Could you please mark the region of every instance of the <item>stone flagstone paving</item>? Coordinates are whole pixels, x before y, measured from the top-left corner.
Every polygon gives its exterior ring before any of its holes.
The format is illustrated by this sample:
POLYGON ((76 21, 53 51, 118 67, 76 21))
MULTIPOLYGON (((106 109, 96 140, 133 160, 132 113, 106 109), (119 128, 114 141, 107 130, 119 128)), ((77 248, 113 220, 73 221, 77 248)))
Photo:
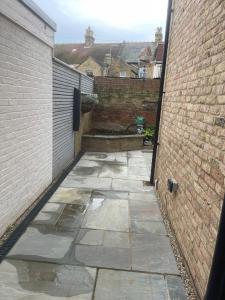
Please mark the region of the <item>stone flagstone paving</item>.
POLYGON ((151 153, 142 151, 130 151, 114 153, 86 153, 64 181, 8 254, 7 258, 0 264, 0 300, 49 300, 53 299, 92 300, 186 300, 184 289, 162 219, 153 188, 144 183, 149 180, 150 170, 151 153))

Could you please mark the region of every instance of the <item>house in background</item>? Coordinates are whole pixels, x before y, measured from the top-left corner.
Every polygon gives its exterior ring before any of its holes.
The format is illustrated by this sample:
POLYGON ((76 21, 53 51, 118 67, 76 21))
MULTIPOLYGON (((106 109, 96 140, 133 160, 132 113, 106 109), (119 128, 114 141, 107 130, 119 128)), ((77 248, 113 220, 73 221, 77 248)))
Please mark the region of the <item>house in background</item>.
POLYGON ((83 72, 89 76, 93 77, 94 76, 102 76, 102 75, 104 68, 102 64, 98 62, 91 56, 88 57, 88 58, 84 60, 85 61, 80 64, 76 65, 71 65, 72 68, 79 70, 83 72))
POLYGON ((153 72, 152 77, 155 78, 160 78, 161 76, 162 66, 163 58, 164 48, 164 44, 165 43, 162 42, 158 43, 155 53, 154 60, 152 63, 153 67, 153 72))
POLYGON ((114 58, 110 57, 112 58, 107 62, 107 60, 105 60, 103 75, 103 76, 116 77, 120 77, 125 78, 123 77, 136 78, 138 75, 138 68, 135 67, 128 64, 121 59, 119 58, 114 58))
POLYGON ((90 76, 128 77, 135 78, 159 78, 161 73, 161 69, 163 54, 163 36, 161 28, 157 28, 155 35, 155 42, 132 42, 112 43, 95 43, 94 32, 89 26, 84 34, 85 42, 80 44, 61 44, 55 45, 55 56, 72 66, 72 67, 81 71, 90 76))
POLYGON ((112 58, 110 54, 106 54, 103 63, 101 61, 97 61, 91 56, 88 57, 84 62, 79 65, 71 65, 71 67, 80 71, 91 77, 100 76, 121 77, 125 77, 136 78, 138 75, 138 68, 137 68, 126 63, 122 60, 118 58, 112 58))

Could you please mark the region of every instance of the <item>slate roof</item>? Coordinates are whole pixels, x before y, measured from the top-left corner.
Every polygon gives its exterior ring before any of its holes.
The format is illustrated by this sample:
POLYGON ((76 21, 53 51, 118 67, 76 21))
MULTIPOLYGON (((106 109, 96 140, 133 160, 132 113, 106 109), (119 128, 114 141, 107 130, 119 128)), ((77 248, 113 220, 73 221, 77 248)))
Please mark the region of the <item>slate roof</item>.
POLYGON ((162 50, 163 43, 159 45, 156 50, 156 44, 153 42, 125 42, 121 43, 97 43, 90 47, 86 47, 85 44, 56 44, 54 51, 55 57, 69 64, 80 64, 86 60, 90 56, 97 62, 101 65, 105 64, 104 63, 105 55, 111 51, 112 58, 119 58, 127 63, 132 64, 137 64, 144 49, 148 49, 149 53, 153 54, 152 60, 155 60, 155 54, 157 57, 157 61, 162 58, 163 48, 162 50))
POLYGON ((96 43, 91 47, 86 47, 85 44, 59 44, 55 45, 54 53, 56 57, 64 61, 69 64, 80 64, 86 60, 89 56, 91 57, 102 66, 104 63, 105 55, 111 51, 112 57, 116 58, 119 54, 121 49, 121 44, 117 43, 110 43, 104 44, 100 43, 96 43))
POLYGON ((140 55, 142 51, 146 48, 150 48, 152 54, 153 53, 155 52, 155 43, 153 42, 128 42, 130 43, 125 43, 123 44, 123 48, 121 52, 121 57, 125 62, 130 63, 138 63, 139 61, 140 55))

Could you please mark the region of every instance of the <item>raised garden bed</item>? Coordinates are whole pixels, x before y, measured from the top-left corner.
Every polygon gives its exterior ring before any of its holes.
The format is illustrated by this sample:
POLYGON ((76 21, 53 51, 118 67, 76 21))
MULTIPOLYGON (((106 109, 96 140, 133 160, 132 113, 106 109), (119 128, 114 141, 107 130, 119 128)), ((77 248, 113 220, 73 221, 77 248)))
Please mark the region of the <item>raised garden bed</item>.
POLYGON ((102 151, 106 152, 123 151, 136 150, 143 149, 143 143, 144 135, 136 134, 122 134, 114 133, 112 134, 87 134, 83 135, 82 140, 82 150, 85 151, 102 151))

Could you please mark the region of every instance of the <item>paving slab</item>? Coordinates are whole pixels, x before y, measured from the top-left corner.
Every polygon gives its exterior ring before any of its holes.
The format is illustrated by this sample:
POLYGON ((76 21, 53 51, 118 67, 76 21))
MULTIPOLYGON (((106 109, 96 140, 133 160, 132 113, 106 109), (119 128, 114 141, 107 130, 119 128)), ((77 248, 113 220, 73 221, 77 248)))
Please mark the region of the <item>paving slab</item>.
POLYGON ((158 210, 153 209, 143 210, 136 209, 132 209, 130 212, 130 216, 131 220, 144 221, 158 221, 162 222, 163 220, 158 210))
POLYGON ((75 262, 77 262, 82 265, 97 267, 100 267, 116 269, 130 270, 131 268, 131 256, 130 249, 124 248, 108 247, 100 246, 78 245, 76 245, 74 249, 74 256, 75 262))
POLYGON ((91 190, 85 190, 77 188, 64 188, 60 187, 62 188, 58 188, 54 195, 50 198, 49 202, 61 203, 70 204, 85 204, 90 201, 91 195, 91 190))
POLYGON ((69 188, 73 187, 77 188, 96 189, 110 190, 111 188, 112 179, 110 178, 104 178, 86 177, 81 177, 70 175, 62 182, 61 187, 65 187, 69 188))
POLYGON ((52 226, 56 225, 59 218, 62 213, 63 209, 65 208, 65 204, 49 203, 47 203, 42 209, 37 216, 33 221, 32 224, 41 224, 52 225, 52 226))
POLYGON ((144 210, 142 211, 152 210, 156 211, 159 215, 161 215, 158 204, 156 201, 152 201, 149 199, 146 200, 142 199, 142 201, 133 199, 129 201, 131 211, 132 210, 144 210))
POLYGON ((152 152, 147 152, 143 151, 143 156, 145 160, 145 164, 149 172, 149 175, 151 170, 152 156, 152 152))
POLYGON ((128 157, 128 167, 135 166, 139 167, 141 166, 145 166, 145 161, 144 157, 128 157))
POLYGON ((129 233, 124 232, 108 231, 100 230, 84 229, 80 229, 79 233, 77 236, 75 243, 76 244, 95 246, 101 246, 113 248, 130 248, 130 240, 129 233))
POLYGON ((94 190, 92 194, 92 198, 100 198, 114 200, 112 199, 121 200, 128 200, 130 198, 129 193, 129 192, 118 191, 114 191, 108 190, 110 191, 98 190, 94 190))
POLYGON ((172 274, 179 274, 176 263, 168 237, 162 235, 150 234, 138 234, 132 233, 131 236, 132 258, 132 270, 138 271, 172 274))
POLYGON ((105 165, 103 166, 101 171, 99 175, 99 177, 117 178, 127 178, 128 174, 128 170, 126 164, 125 166, 121 165, 113 164, 111 165, 105 165))
POLYGON ((116 158, 117 160, 118 156, 120 159, 120 157, 124 157, 127 158, 128 154, 128 152, 126 151, 123 151, 119 152, 115 152, 116 158))
POLYGON ((163 220, 157 202, 143 201, 133 200, 129 202, 130 204, 130 218, 131 220, 142 221, 158 221, 163 222, 163 220))
POLYGON ((74 231, 75 228, 80 228, 82 224, 86 210, 87 210, 88 206, 87 204, 76 204, 70 205, 72 204, 67 204, 64 208, 64 209, 61 215, 58 220, 57 225, 60 227, 65 229, 66 230, 74 231))
POLYGON ((150 179, 150 174, 149 176, 148 172, 146 168, 143 168, 135 166, 132 166, 128 168, 128 173, 127 178, 129 179, 142 180, 149 181, 150 179))
POLYGON ((116 154, 114 153, 98 152, 87 152, 82 156, 82 160, 87 159, 85 160, 104 161, 112 161, 116 160, 116 154))
POLYGON ((61 231, 63 228, 67 231, 74 231, 74 228, 80 228, 82 224, 86 210, 87 210, 89 204, 88 203, 84 204, 63 204, 49 203, 44 206, 44 208, 39 213, 32 223, 32 225, 47 225, 51 227, 56 226, 53 228, 59 228, 61 231))
POLYGON ((132 151, 128 151, 128 158, 135 158, 136 157, 143 158, 143 152, 140 150, 136 150, 132 151))
POLYGON ((105 200, 101 198, 94 198, 85 216, 83 224, 82 223, 82 228, 102 229, 103 230, 120 231, 129 232, 129 222, 128 218, 129 214, 128 209, 128 200, 123 201, 119 200, 109 201, 111 200, 105 200))
POLYGON ((154 221, 145 221, 131 220, 131 232, 136 233, 149 233, 163 235, 167 235, 164 224, 162 222, 154 221))
POLYGON ((73 170, 78 166, 81 167, 97 167, 102 166, 101 161, 94 161, 81 158, 81 159, 77 164, 73 170))
POLYGON ((118 164, 127 166, 127 158, 125 157, 118 157, 113 161, 111 162, 114 164, 118 164))
POLYGON ((86 153, 34 220, 8 254, 5 266, 0 265, 0 299, 12 300, 39 299, 43 300, 60 299, 88 300, 92 299, 117 300, 152 299, 156 300, 167 299, 185 300, 184 290, 169 240, 163 222, 155 193, 153 187, 149 186, 149 178, 151 153, 144 153, 140 151, 131 151, 119 153, 102 153, 92 152, 86 153), (96 273, 95 268, 99 268, 95 295, 93 295, 96 273))
POLYGON ((115 153, 116 155, 116 156, 115 160, 119 163, 121 163, 127 165, 127 160, 128 162, 127 156, 127 152, 119 152, 115 153))
POLYGON ((157 200, 155 193, 152 189, 151 191, 145 192, 138 192, 140 193, 136 192, 137 193, 133 192, 130 192, 129 194, 129 198, 130 200, 147 201, 154 202, 152 201, 156 202, 157 200))
MULTIPOLYGON (((168 293, 166 283, 163 276, 131 272, 111 270, 100 270, 98 276, 94 299, 97 300, 120 300, 124 299, 129 300, 138 300, 136 299, 145 300, 168 300, 168 293)), ((176 298, 170 298, 173 299, 178 299, 176 298)))
POLYGON ((112 190, 123 191, 139 192, 143 191, 143 181, 139 180, 129 179, 131 180, 125 179, 112 179, 112 190))
POLYGON ((110 161, 98 161, 99 165, 103 167, 103 166, 107 167, 116 166, 114 167, 123 166, 127 166, 127 163, 123 162, 124 158, 120 159, 122 160, 115 160, 117 159, 110 161))
POLYGON ((104 231, 103 246, 107 247, 116 248, 125 248, 129 249, 130 247, 130 238, 129 233, 124 232, 108 231, 104 231))
POLYGON ((102 230, 83 229, 82 229, 81 228, 77 236, 76 240, 76 244, 84 245, 97 246, 101 246, 103 245, 104 231, 102 230))
POLYGON ((129 179, 142 180, 146 180, 146 181, 150 179, 150 174, 148 172, 146 167, 134 166, 130 166, 128 169, 127 176, 129 179))
POLYGON ((78 164, 70 173, 70 175, 83 176, 94 177, 98 177, 98 176, 100 172, 102 167, 100 166, 102 165, 96 166, 81 166, 78 164))
POLYGON ((168 293, 170 297, 170 299, 186 300, 185 292, 183 283, 180 277, 176 276, 167 275, 166 277, 168 293))
POLYGON ((93 292, 96 274, 96 269, 87 267, 72 266, 66 265, 59 265, 55 264, 12 260, 5 260, 0 266, 0 300, 27 300, 31 299, 38 300, 68 299, 73 300, 91 300, 93 292))
POLYGON ((58 229, 50 228, 46 226, 37 226, 35 227, 28 227, 25 232, 10 251, 7 256, 9 258, 28 260, 39 261, 44 261, 61 263, 61 264, 66 262, 71 248, 74 240, 78 232, 74 230, 73 232, 59 231, 58 229))

